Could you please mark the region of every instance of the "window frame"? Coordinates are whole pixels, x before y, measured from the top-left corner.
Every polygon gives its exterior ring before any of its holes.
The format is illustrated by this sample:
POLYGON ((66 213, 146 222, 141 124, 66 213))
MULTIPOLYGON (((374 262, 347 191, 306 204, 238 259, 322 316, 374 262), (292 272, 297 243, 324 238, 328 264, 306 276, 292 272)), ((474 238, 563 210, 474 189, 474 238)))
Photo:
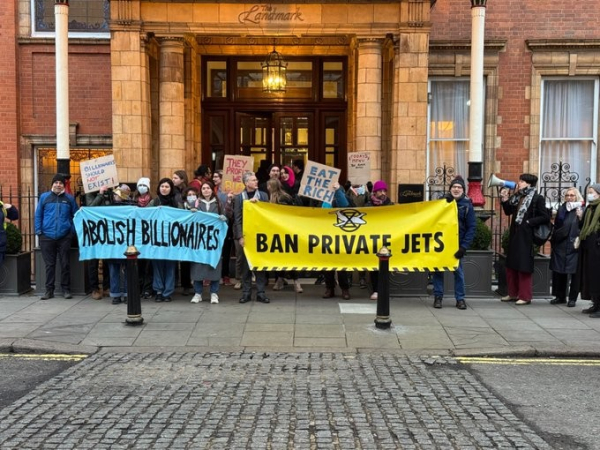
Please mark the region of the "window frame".
MULTIPOLYGON (((56 33, 53 31, 37 31, 36 26, 36 0, 30 0, 31 22, 30 20, 31 32, 31 37, 38 38, 54 38, 56 33)), ((68 38, 101 39, 111 39, 110 25, 107 22, 108 30, 104 32, 95 32, 73 31, 68 32, 68 38)), ((106 4, 110 8, 110 0, 101 0, 106 4)), ((110 14, 109 19, 110 21, 110 14)))

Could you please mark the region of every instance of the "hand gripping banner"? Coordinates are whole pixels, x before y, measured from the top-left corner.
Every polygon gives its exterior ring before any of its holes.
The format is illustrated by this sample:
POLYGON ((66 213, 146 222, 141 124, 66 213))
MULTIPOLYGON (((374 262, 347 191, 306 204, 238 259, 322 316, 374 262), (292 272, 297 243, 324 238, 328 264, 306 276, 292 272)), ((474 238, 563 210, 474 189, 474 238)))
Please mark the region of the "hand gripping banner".
POLYGON ((333 209, 286 206, 261 202, 244 202, 243 229, 245 240, 245 252, 251 268, 258 270, 377 270, 379 262, 376 254, 384 245, 393 253, 389 261, 390 270, 396 271, 455 270, 459 261, 453 256, 459 247, 457 210, 456 203, 440 200, 387 206, 355 208, 337 208, 333 209))
POLYGON ((124 259, 124 253, 128 246, 135 245, 140 254, 140 259, 150 259, 184 261, 189 261, 208 264, 214 268, 218 265, 224 240, 227 232, 227 223, 219 219, 216 214, 190 211, 167 207, 103 206, 81 208, 74 217, 74 221, 79 243, 80 260, 97 259, 124 259))

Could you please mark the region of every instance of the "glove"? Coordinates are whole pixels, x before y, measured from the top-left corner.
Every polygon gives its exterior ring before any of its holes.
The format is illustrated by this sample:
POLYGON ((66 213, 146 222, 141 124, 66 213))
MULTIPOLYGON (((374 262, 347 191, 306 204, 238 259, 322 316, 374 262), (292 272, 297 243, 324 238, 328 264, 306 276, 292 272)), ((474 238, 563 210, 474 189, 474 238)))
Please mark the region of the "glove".
POLYGON ((446 194, 444 197, 445 200, 449 203, 453 201, 454 199, 454 197, 450 194, 446 194))
POLYGON ((455 258, 459 259, 463 258, 466 252, 466 249, 462 247, 459 247, 459 249, 454 255, 455 258))
POLYGON ((226 222, 227 222, 227 217, 224 215, 220 215, 218 216, 221 221, 226 222))

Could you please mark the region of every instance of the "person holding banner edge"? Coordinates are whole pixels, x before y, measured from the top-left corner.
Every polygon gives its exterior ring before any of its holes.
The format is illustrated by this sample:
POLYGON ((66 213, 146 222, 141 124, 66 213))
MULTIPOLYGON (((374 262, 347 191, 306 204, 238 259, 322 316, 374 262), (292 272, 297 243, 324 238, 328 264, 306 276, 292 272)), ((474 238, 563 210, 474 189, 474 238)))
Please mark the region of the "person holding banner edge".
MULTIPOLYGON (((462 266, 462 259, 473 242, 476 226, 476 219, 474 209, 471 201, 466 195, 466 188, 464 179, 458 175, 450 184, 450 191, 444 198, 449 202, 455 201, 457 203, 459 234, 459 247, 454 256, 458 261, 458 266, 454 273, 454 291, 456 302, 456 308, 463 310, 468 309, 465 300, 465 287, 464 274, 462 266)), ((434 302, 433 307, 437 309, 442 308, 442 304, 444 291, 444 272, 439 271, 433 273, 432 277, 434 296, 434 302)))
MULTIPOLYGON (((264 192, 258 190, 258 181, 256 175, 252 172, 245 172, 242 177, 242 181, 245 186, 244 191, 234 197, 234 239, 238 240, 239 246, 242 250, 241 261, 241 268, 242 296, 238 302, 244 303, 251 302, 252 274, 244 250, 245 243, 243 229, 243 202, 248 201, 256 202, 260 201, 269 202, 268 195, 264 192)), ((263 271, 255 271, 256 285, 257 290, 256 301, 264 303, 270 303, 270 299, 266 296, 265 291, 267 280, 267 274, 263 271)))

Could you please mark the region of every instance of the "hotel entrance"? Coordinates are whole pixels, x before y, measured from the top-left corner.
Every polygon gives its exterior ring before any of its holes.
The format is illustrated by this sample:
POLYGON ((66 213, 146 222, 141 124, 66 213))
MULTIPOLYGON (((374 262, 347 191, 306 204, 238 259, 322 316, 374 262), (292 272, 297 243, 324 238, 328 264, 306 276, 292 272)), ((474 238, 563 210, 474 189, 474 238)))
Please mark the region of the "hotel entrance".
POLYGON ((287 87, 285 92, 269 93, 263 91, 261 62, 240 58, 215 59, 205 58, 203 69, 205 90, 202 103, 202 161, 211 161, 215 169, 221 169, 224 155, 231 154, 250 156, 254 157, 254 170, 258 170, 262 161, 290 166, 294 159, 311 160, 346 170, 346 148, 347 106, 345 96, 345 59, 315 58, 288 61, 287 76, 287 87))

